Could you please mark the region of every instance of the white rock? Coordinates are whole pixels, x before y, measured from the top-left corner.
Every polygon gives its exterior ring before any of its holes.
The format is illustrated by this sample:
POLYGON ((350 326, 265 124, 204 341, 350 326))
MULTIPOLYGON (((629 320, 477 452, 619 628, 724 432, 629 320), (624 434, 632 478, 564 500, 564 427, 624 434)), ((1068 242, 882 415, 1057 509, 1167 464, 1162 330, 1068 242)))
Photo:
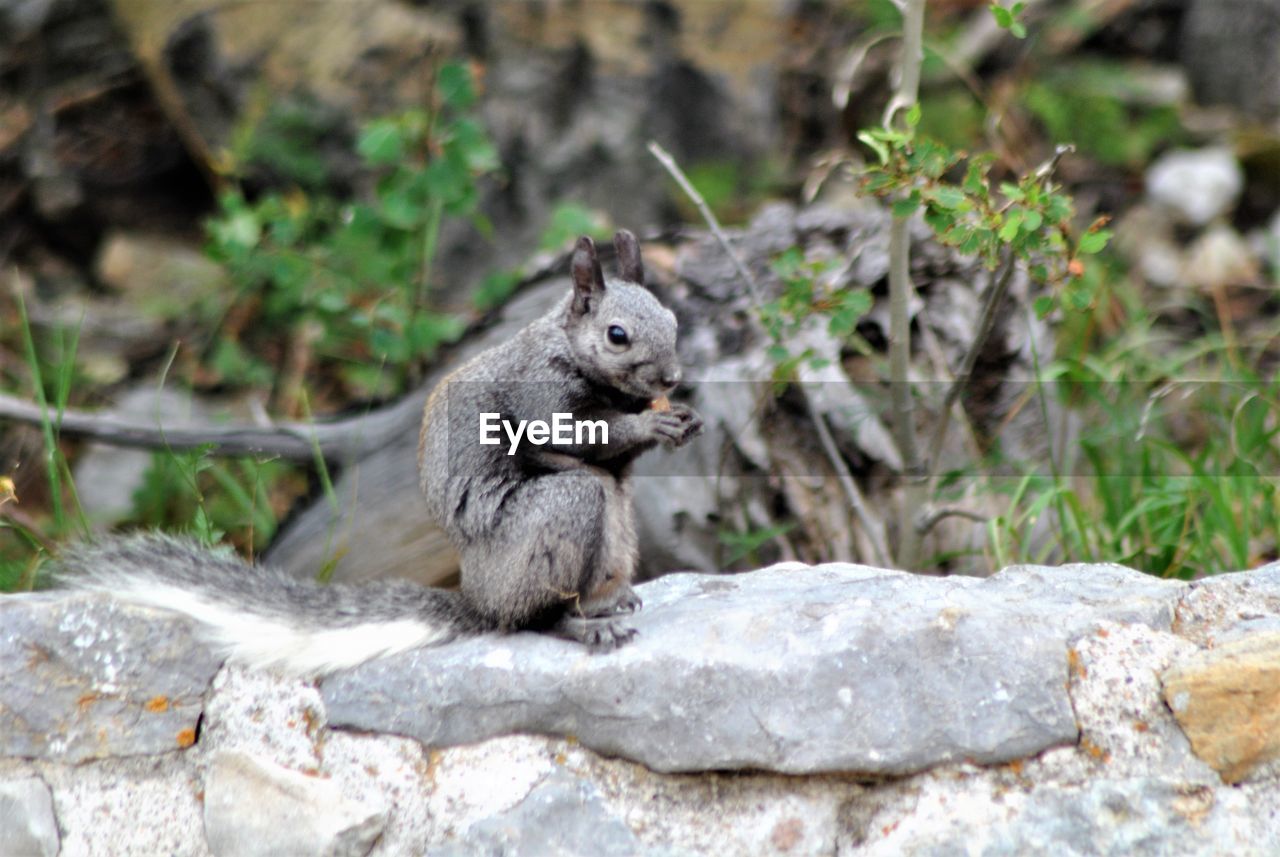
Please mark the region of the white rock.
POLYGON ((14 780, 0 781, 0 855, 30 855, 34 857, 53 857, 59 851, 59 837, 49 788, 38 778, 31 777, 14 780))
POLYGON ((345 798, 334 781, 306 775, 244 753, 228 751, 214 755, 206 783, 204 823, 209 850, 217 857, 254 857, 258 855, 324 855, 328 857, 360 857, 369 853, 387 823, 387 808, 345 798))
POLYGON ((1153 201, 1171 208, 1191 224, 1201 225, 1232 210, 1243 188, 1244 178, 1242 168, 1230 149, 1223 147, 1213 147, 1197 150, 1174 150, 1160 157, 1146 173, 1146 192, 1153 201))

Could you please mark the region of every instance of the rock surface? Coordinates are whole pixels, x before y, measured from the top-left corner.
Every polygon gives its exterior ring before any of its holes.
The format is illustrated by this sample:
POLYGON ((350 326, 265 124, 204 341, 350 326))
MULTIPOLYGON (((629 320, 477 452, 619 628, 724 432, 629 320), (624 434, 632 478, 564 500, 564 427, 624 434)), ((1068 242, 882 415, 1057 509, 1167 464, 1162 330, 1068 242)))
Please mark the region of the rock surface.
MULTIPOLYGON (((1280 565, 1188 584, 1149 578, 1115 566, 1019 567, 986 579, 918 577, 860 566, 788 564, 737 577, 673 576, 645 586, 637 643, 612 655, 588 657, 566 643, 534 635, 483 638, 375 664, 316 685, 228 665, 190 695, 202 723, 193 746, 144 756, 112 737, 101 758, 75 763, 86 725, 53 718, 39 752, 14 747, 13 730, 0 730, 0 835, 36 836, 37 851, 70 855, 285 853, 743 855, 837 854, 1272 855, 1280 852, 1280 778, 1275 763, 1254 765, 1238 784, 1226 783, 1165 702, 1180 672, 1201 663, 1234 682, 1253 676, 1264 693, 1269 686, 1248 660, 1280 635, 1280 565), (456 675, 441 677, 426 668, 445 655, 456 675), (480 736, 515 728, 574 734, 480 736), (767 764, 778 770, 822 770, 801 776, 762 771, 767 764), (340 729, 360 717, 372 725, 340 729)), ((110 663, 118 686, 152 686, 158 673, 122 658, 121 642, 176 663, 209 658, 183 624, 158 614, 112 608, 106 600, 45 594, 1 599, 0 718, 31 710, 60 711, 80 681, 86 695, 110 663), (63 669, 61 681, 15 681, 14 652, 42 652, 63 669), (66 668, 76 651, 96 669, 66 668)), ((1255 710, 1252 725, 1274 737, 1273 703, 1255 710)), ((1223 715, 1223 736, 1239 728, 1223 715)))
POLYGON ((52 857, 59 852, 59 839, 51 795, 48 786, 37 778, 30 777, 14 780, 0 780, 0 854, 36 857, 52 857))
POLYGON ((1126 570, 1104 567, 1014 568, 990 578, 932 578, 836 563, 811 569, 795 564, 733 577, 672 575, 641 588, 647 607, 634 620, 639 640, 608 656, 591 656, 569 643, 544 637, 521 640, 480 639, 377 661, 327 680, 321 687, 333 725, 407 735, 432 746, 466 743, 513 732, 568 733, 598 752, 630 758, 658 771, 756 768, 791 773, 847 771, 876 775, 904 774, 958 759, 995 764, 1075 741, 1076 726, 1067 692, 1067 635, 1099 620, 1125 617, 1168 628, 1180 588, 1126 570))
POLYGON ((324 857, 360 857, 368 853, 386 825, 386 809, 345 799, 336 785, 329 780, 292 771, 245 753, 222 751, 212 758, 207 778, 204 819, 205 832, 211 852, 218 857, 250 857, 285 854, 324 857))
POLYGON ((193 640, 187 621, 119 604, 104 596, 46 594, 0 598, 0 755, 51 758, 73 763, 105 757, 161 753, 194 744, 203 695, 221 660, 193 640))
POLYGON ((1244 173, 1238 161, 1229 149, 1218 147, 1196 150, 1179 149, 1168 152, 1156 160, 1146 173, 1146 191, 1150 198, 1176 212, 1190 224, 1200 226, 1230 211, 1234 206, 1244 188, 1244 173))
POLYGON ((1179 661, 1162 674, 1165 698, 1197 755, 1220 773, 1225 781, 1234 783, 1244 779, 1260 766, 1280 758, 1280 632, 1255 634, 1205 651, 1198 651, 1179 661))

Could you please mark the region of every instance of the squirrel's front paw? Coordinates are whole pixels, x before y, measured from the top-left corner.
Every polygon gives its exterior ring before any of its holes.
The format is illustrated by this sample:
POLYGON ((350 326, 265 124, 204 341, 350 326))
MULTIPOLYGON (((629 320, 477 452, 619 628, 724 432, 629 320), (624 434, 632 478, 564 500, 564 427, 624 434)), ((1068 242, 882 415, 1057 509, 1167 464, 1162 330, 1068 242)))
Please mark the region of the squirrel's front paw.
POLYGON ((650 428, 656 439, 669 448, 682 446, 703 430, 702 418, 689 406, 678 403, 672 405, 668 411, 661 412, 651 411, 647 413, 650 423, 650 428))

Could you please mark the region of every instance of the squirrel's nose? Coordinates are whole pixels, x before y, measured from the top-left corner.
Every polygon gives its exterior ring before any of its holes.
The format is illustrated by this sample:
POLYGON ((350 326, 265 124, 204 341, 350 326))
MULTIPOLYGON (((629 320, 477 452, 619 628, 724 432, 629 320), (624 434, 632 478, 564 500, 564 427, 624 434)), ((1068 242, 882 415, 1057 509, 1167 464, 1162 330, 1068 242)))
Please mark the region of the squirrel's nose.
POLYGON ((663 386, 667 388, 674 388, 680 381, 682 377, 681 370, 677 367, 664 370, 660 379, 663 386))

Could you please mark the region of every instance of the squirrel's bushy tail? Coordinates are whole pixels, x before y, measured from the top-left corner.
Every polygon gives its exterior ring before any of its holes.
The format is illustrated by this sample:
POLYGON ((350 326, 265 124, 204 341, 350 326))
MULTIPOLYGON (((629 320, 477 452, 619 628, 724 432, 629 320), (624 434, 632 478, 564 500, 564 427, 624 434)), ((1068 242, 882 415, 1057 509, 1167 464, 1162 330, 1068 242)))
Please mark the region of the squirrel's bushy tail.
POLYGON ((294 675, 316 676, 357 665, 370 659, 489 630, 488 625, 467 606, 458 593, 426 587, 406 581, 379 581, 376 585, 322 584, 293 577, 276 568, 249 565, 229 551, 214 551, 194 541, 161 534, 144 534, 110 539, 69 548, 58 560, 54 573, 61 587, 109 593, 129 603, 174 610, 199 622, 201 636, 235 662, 294 675))

